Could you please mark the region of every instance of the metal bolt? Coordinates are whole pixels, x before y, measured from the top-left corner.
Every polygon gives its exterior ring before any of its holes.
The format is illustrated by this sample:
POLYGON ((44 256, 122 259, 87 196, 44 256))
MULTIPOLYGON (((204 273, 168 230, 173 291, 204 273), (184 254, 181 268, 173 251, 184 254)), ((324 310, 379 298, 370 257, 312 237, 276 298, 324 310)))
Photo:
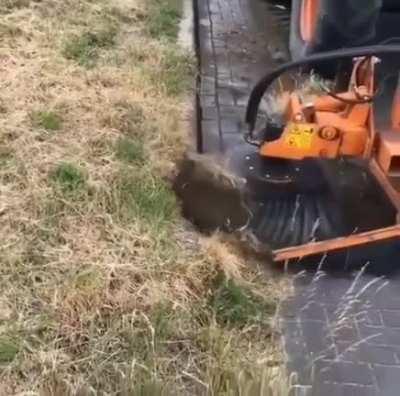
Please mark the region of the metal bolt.
POLYGON ((266 174, 265 176, 266 178, 270 178, 270 174, 266 174))
POLYGON ((297 172, 301 171, 300 170, 300 168, 296 167, 295 170, 297 172))
POLYGON ((254 168, 253 166, 249 166, 249 170, 251 171, 255 169, 254 168))
POLYGON ((296 114, 294 118, 296 119, 294 120, 298 122, 303 121, 303 115, 299 113, 297 114, 296 114))
POLYGON ((245 158, 247 161, 250 160, 250 156, 245 156, 245 158))

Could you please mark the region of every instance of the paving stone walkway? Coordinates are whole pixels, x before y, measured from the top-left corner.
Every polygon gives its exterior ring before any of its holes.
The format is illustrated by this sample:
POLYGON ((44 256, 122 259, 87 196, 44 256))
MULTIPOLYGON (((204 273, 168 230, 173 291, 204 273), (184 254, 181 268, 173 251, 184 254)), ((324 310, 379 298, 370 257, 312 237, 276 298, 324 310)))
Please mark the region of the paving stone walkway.
MULTIPOLYGON (((370 265, 388 264, 376 261, 357 271, 334 274, 320 270, 313 274, 301 273, 296 276, 294 296, 283 304, 280 314, 280 324, 283 331, 289 371, 297 373, 299 386, 293 391, 293 395, 332 396, 400 396, 400 277, 396 273, 381 275, 367 273, 370 265)), ((399 253, 393 248, 391 257, 399 263, 399 253)))
POLYGON ((286 57, 281 45, 271 46, 270 42, 279 42, 277 29, 274 29, 273 20, 269 14, 267 4, 257 0, 198 0, 199 33, 200 41, 201 82, 200 91, 201 125, 203 136, 202 148, 205 153, 225 153, 243 142, 242 134, 245 127, 243 123, 247 101, 252 87, 267 71, 274 64, 273 57, 286 57))
MULTIPOLYGON (((281 308, 279 319, 290 373, 296 373, 297 384, 292 391, 292 396, 400 396, 400 276, 392 271, 400 261, 399 249, 394 246, 382 246, 382 256, 371 256, 369 264, 361 270, 353 271, 348 268, 339 273, 331 273, 327 262, 312 272, 300 272, 295 277, 295 293, 281 308), (381 269, 380 273, 372 272, 373 267, 381 269)), ((277 63, 288 57, 283 43, 287 41, 288 12, 278 3, 269 6, 261 0, 197 0, 200 63, 201 67, 200 106, 203 152, 242 163, 246 153, 255 153, 243 141, 245 107, 252 87, 256 81, 277 63)), ((349 256, 344 256, 342 264, 352 260, 349 256)))

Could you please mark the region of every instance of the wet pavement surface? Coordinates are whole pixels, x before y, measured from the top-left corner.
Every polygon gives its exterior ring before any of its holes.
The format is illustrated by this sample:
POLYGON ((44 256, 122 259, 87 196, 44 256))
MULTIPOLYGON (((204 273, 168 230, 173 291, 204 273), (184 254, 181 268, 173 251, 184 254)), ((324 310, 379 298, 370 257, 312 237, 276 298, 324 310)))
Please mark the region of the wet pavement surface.
MULTIPOLYGON (((293 395, 331 396, 370 395, 395 396, 400 394, 400 276, 393 271, 400 259, 399 249, 393 246, 381 247, 382 256, 390 256, 373 258, 361 270, 333 273, 331 263, 323 263, 320 270, 313 273, 300 273, 295 276, 295 295, 283 304, 280 311, 280 322, 287 355, 289 372, 297 372, 297 385, 293 390, 293 395), (387 257, 396 262, 388 269, 387 257), (369 269, 375 268, 371 274, 369 269)), ((349 256, 347 262, 352 263, 349 256)))
MULTIPOLYGON (((199 48, 201 75, 200 96, 202 140, 202 150, 206 153, 218 154, 222 152, 227 153, 229 158, 240 158, 236 153, 238 146, 248 148, 244 143, 243 136, 245 126, 243 122, 248 98, 252 88, 255 84, 274 64, 274 60, 284 60, 288 58, 287 51, 282 38, 278 33, 278 20, 271 18, 268 4, 259 1, 237 0, 204 0, 198 1, 199 33, 199 48)), ((281 8, 275 8, 277 14, 285 21, 285 13, 279 12, 281 8)))
MULTIPOLYGON (((294 295, 282 304, 279 315, 289 373, 295 373, 295 385, 292 390, 291 396, 400 396, 400 275, 396 271, 400 264, 400 249, 397 243, 386 243, 364 249, 358 249, 321 258, 291 264, 295 282, 294 295)), ((245 131, 244 116, 247 100, 253 86, 264 74, 278 63, 288 59, 287 42, 289 14, 287 1, 268 3, 258 0, 197 0, 197 7, 200 65, 199 108, 202 137, 201 145, 204 161, 222 164, 237 176, 246 178, 255 166, 251 161, 257 157, 256 149, 246 144, 242 136, 245 131)), ((189 193, 189 206, 183 201, 184 210, 196 207, 199 213, 186 216, 204 220, 199 226, 206 229, 221 226, 232 229, 243 227, 247 220, 247 209, 241 205, 240 193, 226 179, 222 193, 218 186, 222 179, 205 173, 199 176, 194 162, 187 164, 178 182, 181 194, 189 193), (191 186, 190 180, 194 174, 201 185, 191 186), (207 196, 213 196, 213 203, 204 205, 207 196), (215 188, 210 185, 210 178, 215 181, 215 188)), ((386 216, 382 207, 370 212, 378 219, 386 216)), ((348 207, 349 215, 357 211, 348 207)))

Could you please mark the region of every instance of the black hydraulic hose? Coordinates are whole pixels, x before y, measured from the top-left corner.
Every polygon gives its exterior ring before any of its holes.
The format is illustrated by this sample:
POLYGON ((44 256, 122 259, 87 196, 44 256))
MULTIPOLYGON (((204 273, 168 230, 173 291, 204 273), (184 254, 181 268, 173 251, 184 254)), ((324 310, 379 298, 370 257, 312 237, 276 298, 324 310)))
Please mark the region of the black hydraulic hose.
POLYGON ((390 55, 396 54, 400 55, 400 45, 392 44, 383 44, 381 45, 369 46, 335 50, 312 55, 306 57, 293 62, 286 63, 265 75, 256 85, 251 92, 247 107, 246 116, 246 122, 249 127, 249 135, 252 136, 255 126, 260 103, 263 96, 272 83, 282 74, 292 69, 303 66, 316 64, 322 62, 336 60, 334 61, 357 57, 390 55))

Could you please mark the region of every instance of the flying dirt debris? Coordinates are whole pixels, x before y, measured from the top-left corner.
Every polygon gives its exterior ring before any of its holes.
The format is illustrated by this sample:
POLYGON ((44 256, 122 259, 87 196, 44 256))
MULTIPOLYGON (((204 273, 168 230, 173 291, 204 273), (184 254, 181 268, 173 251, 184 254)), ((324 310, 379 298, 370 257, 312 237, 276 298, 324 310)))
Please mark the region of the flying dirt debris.
POLYGON ((242 185, 244 180, 230 173, 222 166, 220 167, 201 155, 195 154, 191 154, 184 159, 180 165, 180 172, 174 183, 174 187, 175 191, 182 201, 182 207, 184 216, 189 219, 203 232, 211 232, 220 229, 230 232, 245 228, 248 224, 250 216, 250 212, 245 203, 242 194, 242 185))
POLYGON ((253 172, 247 179, 259 207, 252 206, 253 215, 250 226, 257 238, 271 247, 274 261, 283 261, 355 247, 400 237, 400 227, 398 223, 400 204, 399 186, 400 170, 400 106, 398 89, 393 99, 392 126, 382 131, 374 123, 374 100, 379 90, 379 81, 375 82, 376 69, 380 66, 378 56, 400 55, 400 45, 380 45, 332 51, 310 56, 304 59, 283 65, 267 75, 256 85, 249 99, 246 118, 250 130, 245 141, 258 147, 258 154, 251 158, 253 172), (350 58, 355 63, 345 90, 335 93, 330 90, 312 100, 303 103, 298 93, 292 93, 284 112, 284 120, 280 126, 267 119, 266 125, 256 130, 258 111, 262 97, 274 81, 287 71, 302 66, 310 66, 325 61, 337 61, 350 58))

